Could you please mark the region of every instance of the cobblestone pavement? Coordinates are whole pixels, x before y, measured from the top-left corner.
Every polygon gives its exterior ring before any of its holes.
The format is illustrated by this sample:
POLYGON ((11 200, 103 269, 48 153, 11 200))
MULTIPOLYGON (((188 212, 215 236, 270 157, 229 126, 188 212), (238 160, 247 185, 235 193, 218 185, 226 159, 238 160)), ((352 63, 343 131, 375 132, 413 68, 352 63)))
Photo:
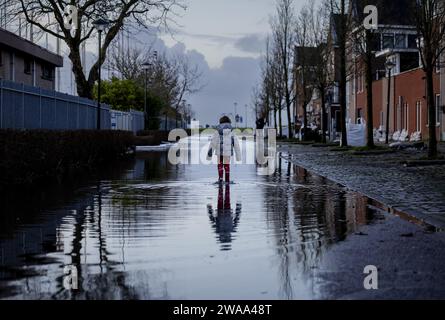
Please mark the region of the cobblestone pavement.
MULTIPOLYGON (((350 152, 341 152, 335 151, 331 148, 317 148, 310 146, 287 144, 280 144, 279 149, 282 156, 307 169, 378 201, 390 207, 395 210, 400 211, 441 229, 445 229, 445 166, 406 167, 401 164, 402 161, 422 158, 427 153, 418 151, 400 151, 390 154, 370 155, 362 156, 354 155, 350 152)), ((445 145, 441 144, 439 148, 444 153, 445 145)))

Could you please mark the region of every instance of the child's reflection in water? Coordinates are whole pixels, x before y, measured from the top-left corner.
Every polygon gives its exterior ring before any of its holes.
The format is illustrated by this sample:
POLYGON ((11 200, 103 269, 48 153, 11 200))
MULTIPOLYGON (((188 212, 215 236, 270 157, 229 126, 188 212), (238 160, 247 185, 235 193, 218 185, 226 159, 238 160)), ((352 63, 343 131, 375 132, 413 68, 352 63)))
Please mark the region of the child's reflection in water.
POLYGON ((230 184, 226 184, 225 187, 221 184, 218 191, 218 205, 216 213, 211 205, 208 205, 208 212, 212 225, 212 227, 217 235, 219 243, 221 243, 221 251, 228 251, 232 249, 231 244, 233 240, 233 235, 237 232, 237 228, 240 220, 241 210, 242 208, 240 203, 237 203, 236 208, 234 213, 231 207, 230 190, 230 184))

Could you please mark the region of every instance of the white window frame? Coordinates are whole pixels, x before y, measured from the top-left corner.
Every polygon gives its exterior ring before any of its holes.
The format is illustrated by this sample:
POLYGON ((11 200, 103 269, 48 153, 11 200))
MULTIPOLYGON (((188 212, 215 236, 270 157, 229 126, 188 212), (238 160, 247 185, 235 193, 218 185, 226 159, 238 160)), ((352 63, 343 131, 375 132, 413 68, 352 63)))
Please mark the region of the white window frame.
POLYGON ((422 103, 421 101, 417 101, 416 104, 416 132, 421 132, 422 134, 422 103))

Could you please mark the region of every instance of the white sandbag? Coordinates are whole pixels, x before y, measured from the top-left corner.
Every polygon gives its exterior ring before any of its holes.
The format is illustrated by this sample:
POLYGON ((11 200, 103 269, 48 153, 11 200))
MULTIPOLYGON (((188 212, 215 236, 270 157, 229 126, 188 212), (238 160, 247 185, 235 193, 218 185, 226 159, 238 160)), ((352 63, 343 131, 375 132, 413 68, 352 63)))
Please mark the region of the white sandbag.
POLYGON ((350 146, 357 147, 361 147, 366 146, 366 123, 363 119, 360 124, 352 124, 350 121, 347 125, 347 133, 348 145, 350 146))
POLYGON ((392 138, 393 141, 399 141, 401 135, 401 131, 397 131, 393 133, 392 138))
POLYGON ((401 133, 398 141, 403 142, 407 142, 409 138, 409 134, 407 130, 403 129, 401 133))

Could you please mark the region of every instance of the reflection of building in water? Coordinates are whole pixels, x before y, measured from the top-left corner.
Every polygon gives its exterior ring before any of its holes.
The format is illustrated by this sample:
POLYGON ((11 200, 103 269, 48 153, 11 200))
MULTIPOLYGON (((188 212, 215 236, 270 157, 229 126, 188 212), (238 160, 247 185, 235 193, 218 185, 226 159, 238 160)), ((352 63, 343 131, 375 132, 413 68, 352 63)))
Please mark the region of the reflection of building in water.
POLYGON ((267 219, 274 231, 277 252, 279 259, 280 294, 282 298, 293 299, 295 295, 295 289, 308 279, 307 283, 312 289, 314 295, 318 292, 316 282, 312 276, 322 258, 323 254, 331 244, 345 239, 347 235, 358 230, 359 226, 367 223, 367 199, 359 195, 348 191, 322 177, 312 174, 306 170, 279 158, 277 173, 273 176, 264 178, 272 182, 276 185, 267 190, 264 195, 267 219))
POLYGON ((237 228, 239 223, 241 211, 241 204, 237 203, 236 208, 234 213, 231 207, 230 190, 230 185, 226 185, 225 188, 220 184, 218 191, 218 201, 216 213, 211 205, 208 205, 208 212, 212 227, 217 235, 218 241, 221 245, 221 251, 228 251, 232 249, 231 244, 233 240, 233 235, 237 232, 237 228))
POLYGON ((349 230, 356 231, 358 227, 367 223, 373 218, 369 216, 368 204, 369 200, 365 197, 355 193, 348 193, 346 199, 347 200, 346 205, 346 214, 348 222, 349 227, 348 228, 349 230))

